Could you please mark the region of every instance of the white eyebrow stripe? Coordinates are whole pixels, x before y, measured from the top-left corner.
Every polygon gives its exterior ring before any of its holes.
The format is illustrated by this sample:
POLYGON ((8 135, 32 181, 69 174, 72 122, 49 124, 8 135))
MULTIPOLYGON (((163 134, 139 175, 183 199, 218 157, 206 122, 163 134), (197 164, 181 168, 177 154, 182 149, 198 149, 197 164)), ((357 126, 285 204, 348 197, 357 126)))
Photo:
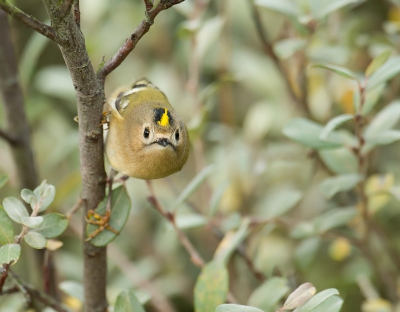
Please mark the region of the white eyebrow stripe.
POLYGON ((124 93, 124 96, 132 94, 138 92, 148 89, 148 86, 144 86, 146 87, 134 88, 124 93))

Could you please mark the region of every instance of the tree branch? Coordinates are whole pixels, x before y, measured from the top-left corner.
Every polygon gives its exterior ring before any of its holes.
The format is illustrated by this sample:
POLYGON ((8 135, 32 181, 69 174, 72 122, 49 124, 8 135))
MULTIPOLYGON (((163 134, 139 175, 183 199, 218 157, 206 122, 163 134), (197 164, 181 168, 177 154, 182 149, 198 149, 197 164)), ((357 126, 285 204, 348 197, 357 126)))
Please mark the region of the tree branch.
POLYGON ((104 81, 106 76, 109 74, 120 65, 134 48, 139 41, 149 30, 154 21, 155 18, 160 12, 169 8, 184 1, 185 0, 161 0, 159 4, 154 8, 151 7, 151 2, 147 0, 144 0, 146 6, 145 17, 140 24, 139 24, 134 32, 125 42, 119 49, 115 55, 101 67, 99 69, 97 75, 100 80, 104 81))
POLYGON ((60 18, 64 18, 67 14, 71 12, 71 9, 74 2, 74 0, 63 0, 63 1, 60 7, 59 11, 58 15, 59 13, 60 18))
POLYGON ((0 138, 4 139, 6 141, 11 145, 14 145, 18 143, 18 138, 10 133, 2 129, 0 129, 0 138))
POLYGON ((17 20, 21 22, 30 28, 43 35, 48 38, 57 43, 61 43, 63 40, 55 30, 51 26, 44 24, 33 17, 20 10, 20 9, 9 3, 5 0, 0 0, 0 8, 17 20))
POLYGON ((301 89, 303 94, 300 97, 296 94, 289 76, 286 70, 281 61, 276 54, 273 48, 273 46, 270 42, 263 26, 260 15, 255 5, 254 0, 249 0, 256 29, 265 53, 270 57, 278 70, 281 74, 291 97, 294 102, 305 112, 310 116, 310 112, 307 103, 307 83, 302 84, 301 89))

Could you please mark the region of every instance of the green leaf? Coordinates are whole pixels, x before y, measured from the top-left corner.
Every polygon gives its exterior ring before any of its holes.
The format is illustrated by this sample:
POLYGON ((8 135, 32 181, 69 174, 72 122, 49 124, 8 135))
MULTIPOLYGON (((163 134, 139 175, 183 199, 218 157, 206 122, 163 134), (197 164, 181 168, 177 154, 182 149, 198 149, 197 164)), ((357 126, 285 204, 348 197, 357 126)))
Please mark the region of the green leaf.
POLYGON ((321 19, 327 15, 342 8, 342 7, 346 6, 350 4, 361 2, 360 0, 312 0, 310 4, 311 4, 311 8, 312 16, 316 19, 321 19))
POLYGON ((339 295, 339 292, 335 289, 328 289, 319 293, 314 296, 308 301, 300 307, 294 310, 294 312, 310 312, 314 309, 324 301, 330 297, 335 295, 339 295))
POLYGON ((330 137, 331 141, 329 142, 325 142, 319 139, 319 137, 323 128, 320 124, 316 123, 304 118, 295 118, 290 121, 286 125, 283 130, 283 134, 289 138, 307 147, 315 149, 327 149, 341 147, 340 139, 338 135, 334 132, 332 132, 330 137))
POLYGON ((23 217, 27 217, 29 216, 27 211, 25 207, 21 201, 13 197, 8 197, 3 200, 3 206, 9 218, 18 223, 20 224, 24 223, 22 221, 23 217))
POLYGON ((194 213, 190 213, 190 214, 186 213, 186 214, 177 215, 175 218, 175 221, 178 228, 182 229, 186 229, 195 228, 203 226, 208 223, 207 222, 207 218, 199 214, 194 213))
POLYGON ((8 182, 9 178, 7 175, 1 175, 0 178, 0 188, 1 188, 8 182))
POLYGON ((7 215, 3 207, 0 204, 0 244, 3 245, 11 243, 15 242, 14 241, 14 233, 13 226, 11 221, 7 215))
POLYGON ((198 189, 210 174, 215 170, 215 166, 213 165, 209 165, 199 172, 190 182, 185 188, 175 202, 172 207, 171 211, 176 211, 184 202, 187 199, 198 189))
POLYGON ((388 130, 390 130, 396 125, 400 118, 400 101, 395 101, 390 104, 378 113, 372 121, 366 128, 364 134, 366 140, 379 136, 382 133, 388 130))
POLYGON ((274 0, 256 0, 256 5, 264 7, 268 9, 285 15, 291 17, 297 17, 300 13, 300 11, 296 3, 286 0, 282 0, 278 1, 274 0))
POLYGON ((210 200, 209 211, 209 216, 212 217, 217 213, 219 206, 219 204, 229 184, 228 182, 224 183, 223 183, 217 187, 217 188, 213 193, 210 200))
POLYGON ((303 304, 313 296, 314 296, 316 292, 316 288, 310 283, 305 283, 301 285, 296 289, 296 290, 291 293, 287 299, 284 304, 284 310, 292 310, 298 307, 303 304))
POLYGON ((301 269, 306 270, 312 262, 315 257, 319 247, 321 241, 319 237, 310 237, 308 238, 303 240, 297 247, 295 251, 295 259, 296 261, 299 265, 301 269))
POLYGON ((355 207, 346 207, 342 208, 331 209, 322 215, 317 217, 313 221, 316 231, 321 234, 334 228, 346 225, 357 216, 358 212, 355 207))
POLYGON ((26 203, 31 205, 31 207, 34 207, 36 204, 36 197, 32 190, 26 189, 26 188, 21 190, 21 196, 22 198, 26 203))
POLYGON ((265 282, 260 286, 254 290, 250 297, 248 301, 248 305, 257 307, 265 311, 275 311, 277 303, 289 292, 288 282, 285 278, 277 277, 273 277, 265 282))
POLYGON ((228 290, 228 273, 226 268, 222 261, 211 261, 203 268, 196 282, 194 290, 194 303, 196 312, 208 312, 212 311, 219 305, 225 303, 228 290))
POLYGON ((32 247, 36 249, 41 249, 45 248, 47 243, 47 239, 41 234, 33 231, 29 231, 24 237, 25 242, 32 247))
POLYGON ((248 233, 248 229, 250 224, 250 220, 246 217, 242 222, 238 230, 236 231, 231 231, 227 233, 221 241, 214 255, 214 260, 219 260, 226 264, 233 253, 236 249, 243 241, 247 237, 248 233))
POLYGON ((114 312, 145 312, 144 308, 142 306, 136 296, 134 292, 130 290, 124 290, 118 295, 115 306, 114 307, 114 312))
POLYGON ((370 113, 375 106, 382 95, 386 87, 386 83, 383 83, 374 88, 366 90, 365 101, 365 102, 362 109, 362 115, 366 115, 370 113))
POLYGON ((68 295, 79 300, 79 301, 83 303, 84 301, 84 289, 82 284, 74 281, 70 281, 69 280, 59 283, 59 288, 68 295))
POLYGON ((366 77, 370 77, 373 73, 387 61, 391 55, 391 51, 388 50, 383 52, 374 58, 367 68, 365 74, 366 77))
POLYGON ((301 38, 288 38, 290 39, 285 39, 275 43, 273 47, 275 52, 281 60, 282 59, 286 59, 292 56, 297 52, 302 50, 302 49, 306 47, 307 42, 305 39, 301 38))
MULTIPOLYGON (((314 309, 313 308, 312 312, 338 312, 340 311, 343 304, 343 299, 338 296, 334 295, 329 297, 320 304, 314 309)), ((379 310, 375 311, 378 312, 378 311, 379 310)))
POLYGON ((41 185, 36 188, 33 192, 36 197, 37 202, 41 205, 40 206, 39 212, 41 212, 47 209, 49 205, 53 202, 55 195, 55 188, 53 185, 47 184, 46 180, 44 180, 41 184, 41 185))
POLYGON ((266 218, 275 218, 283 215, 290 211, 300 201, 303 196, 302 192, 298 190, 290 188, 279 188, 278 190, 274 189, 267 193, 266 195, 255 207, 257 214, 261 215, 266 218))
POLYGON ((21 250, 21 248, 19 244, 7 244, 1 247, 0 248, 0 265, 5 264, 15 264, 18 260, 20 256, 21 250))
POLYGON ((353 174, 355 173, 351 174, 344 174, 335 176, 324 180, 320 185, 320 189, 321 191, 328 199, 332 197, 339 192, 343 191, 347 191, 353 188, 360 182, 362 178, 359 174, 353 174))
POLYGON ((35 229, 35 231, 43 235, 44 237, 49 238, 54 238, 60 235, 64 232, 67 227, 69 222, 68 218, 64 215, 56 213, 48 213, 50 214, 43 215, 43 222, 39 227, 35 229))
POLYGON ((327 167, 334 173, 339 174, 356 173, 358 169, 358 164, 356 156, 347 148, 343 147, 343 148, 334 149, 330 150, 325 150, 319 151, 319 155, 327 167))
POLYGON ((371 89, 376 87, 381 84, 389 80, 399 73, 400 71, 400 56, 394 56, 396 57, 392 57, 388 60, 371 75, 368 80, 367 85, 367 89, 371 89))
POLYGON ((39 216, 35 216, 37 217, 22 217, 22 224, 23 224, 30 228, 35 228, 39 226, 43 223, 43 217, 39 216))
POLYGON ((329 121, 325 127, 323 129, 319 137, 321 141, 328 141, 329 137, 329 136, 334 129, 335 129, 341 124, 349 120, 353 119, 353 115, 349 114, 344 114, 335 117, 329 121))
POLYGON ((318 64, 313 64, 309 67, 312 68, 321 68, 330 70, 343 77, 357 81, 358 81, 358 78, 356 74, 350 70, 346 68, 340 66, 324 63, 316 63, 318 64))
POLYGON ((218 16, 206 20, 203 25, 198 32, 196 38, 196 45, 195 54, 199 60, 203 57, 207 51, 217 40, 223 28, 224 23, 224 19, 218 16))
POLYGON ((290 233, 290 236, 295 239, 302 239, 316 234, 316 230, 314 224, 310 222, 301 222, 292 229, 290 233))
POLYGON ((248 306, 233 304, 221 304, 223 305, 219 305, 215 311, 216 312, 265 312, 257 308, 248 306))
POLYGON ((369 145, 369 149, 370 148, 377 145, 386 145, 391 144, 399 140, 400 140, 400 131, 398 130, 388 130, 378 134, 375 136, 371 136, 367 138, 366 139, 366 144, 369 145))
MULTIPOLYGON (((109 222, 109 226, 115 230, 120 233, 122 230, 128 218, 131 207, 131 204, 129 196, 124 186, 120 186, 112 191, 111 215, 109 222)), ((117 235, 113 232, 105 229, 92 239, 90 241, 94 246, 101 247, 106 245, 115 239, 117 235)), ((108 196, 98 205, 100 206, 94 211, 100 215, 104 215, 106 211, 108 196)), ((87 236, 95 232, 99 227, 99 225, 87 224, 86 231, 87 236)))

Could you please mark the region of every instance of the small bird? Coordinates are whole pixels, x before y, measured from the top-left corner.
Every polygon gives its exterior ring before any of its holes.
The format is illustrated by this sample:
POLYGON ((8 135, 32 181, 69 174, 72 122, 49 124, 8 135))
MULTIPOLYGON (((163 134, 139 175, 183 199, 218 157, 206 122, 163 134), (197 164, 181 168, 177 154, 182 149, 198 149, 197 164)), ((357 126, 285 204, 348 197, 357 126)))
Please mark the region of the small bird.
POLYGON ((128 176, 140 179, 149 180, 163 178, 181 170, 187 160, 189 152, 189 139, 187 130, 182 120, 169 103, 163 92, 146 79, 142 79, 135 82, 130 90, 120 93, 110 103, 111 115, 109 119, 109 129, 105 144, 106 156, 112 168, 128 176))

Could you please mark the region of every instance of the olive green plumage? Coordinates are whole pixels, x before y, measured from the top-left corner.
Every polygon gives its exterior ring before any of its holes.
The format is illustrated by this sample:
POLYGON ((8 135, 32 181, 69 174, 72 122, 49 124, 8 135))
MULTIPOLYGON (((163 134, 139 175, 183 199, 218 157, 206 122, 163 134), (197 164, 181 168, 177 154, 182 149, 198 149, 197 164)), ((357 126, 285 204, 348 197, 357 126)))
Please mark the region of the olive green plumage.
POLYGON ((143 79, 134 83, 132 89, 118 94, 117 98, 110 102, 111 114, 109 121, 109 129, 106 141, 106 155, 110 164, 115 170, 132 177, 148 180, 162 178, 181 170, 188 157, 189 149, 189 140, 186 128, 180 117, 174 110, 163 93, 147 80, 143 79))

